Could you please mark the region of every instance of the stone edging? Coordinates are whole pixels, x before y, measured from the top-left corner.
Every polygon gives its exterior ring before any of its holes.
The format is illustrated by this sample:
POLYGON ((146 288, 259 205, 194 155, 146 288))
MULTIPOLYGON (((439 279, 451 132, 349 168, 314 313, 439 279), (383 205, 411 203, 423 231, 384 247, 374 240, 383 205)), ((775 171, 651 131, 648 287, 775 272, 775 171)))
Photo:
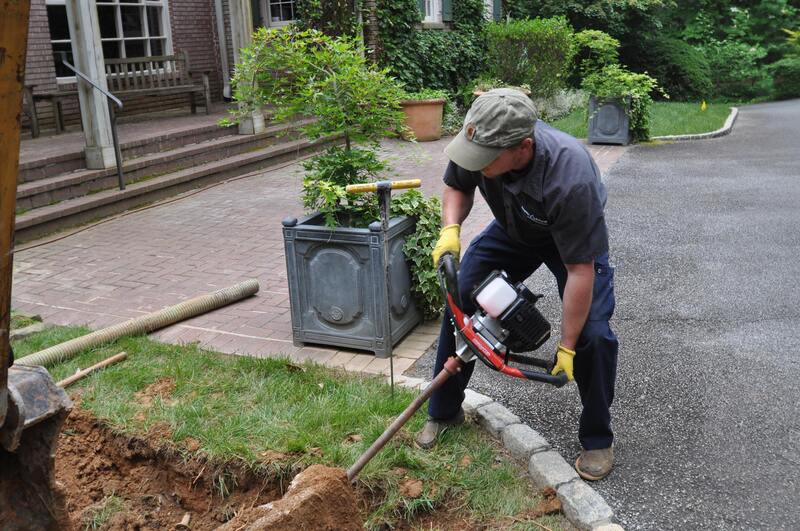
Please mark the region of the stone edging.
MULTIPOLYGON (((603 498, 580 478, 572 466, 535 430, 521 422, 520 418, 503 406, 489 397, 467 389, 463 407, 465 413, 476 417, 480 425, 496 438, 501 439, 505 447, 514 457, 528 461, 528 474, 535 487, 540 489, 551 487, 556 490, 566 517, 571 523, 580 529, 595 531, 622 531, 622 527, 613 522, 613 511, 603 498)), ((430 382, 417 378, 402 376, 395 378, 395 384, 417 390, 423 390, 430 382)))
POLYGON ((738 116, 738 107, 731 107, 731 111, 723 127, 715 131, 706 133, 681 135, 672 135, 652 137, 652 140, 667 141, 675 141, 696 140, 714 138, 724 136, 730 133, 738 116))

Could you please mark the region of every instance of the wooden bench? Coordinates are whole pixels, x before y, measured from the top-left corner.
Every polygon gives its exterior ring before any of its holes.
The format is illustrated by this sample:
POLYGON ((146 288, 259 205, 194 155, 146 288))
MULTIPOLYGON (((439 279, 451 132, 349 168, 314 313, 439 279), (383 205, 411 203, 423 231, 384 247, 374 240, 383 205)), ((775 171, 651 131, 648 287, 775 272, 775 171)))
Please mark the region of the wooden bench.
MULTIPOLYGON (((191 113, 196 114, 197 96, 203 96, 202 101, 206 114, 210 113, 211 100, 209 78, 210 71, 193 72, 189 70, 188 56, 184 51, 174 55, 116 59, 105 59, 106 80, 109 92, 121 99, 128 97, 185 94, 189 95, 191 113), (195 75, 200 75, 201 84, 194 84, 195 75)), ((30 85, 30 96, 33 102, 44 100, 50 101, 53 110, 56 132, 61 134, 63 127, 62 99, 74 97, 78 94, 78 89, 52 92, 34 93, 30 85)), ((31 123, 36 125, 37 132, 32 130, 33 137, 38 136, 39 122, 34 105, 30 105, 31 109, 31 123)))

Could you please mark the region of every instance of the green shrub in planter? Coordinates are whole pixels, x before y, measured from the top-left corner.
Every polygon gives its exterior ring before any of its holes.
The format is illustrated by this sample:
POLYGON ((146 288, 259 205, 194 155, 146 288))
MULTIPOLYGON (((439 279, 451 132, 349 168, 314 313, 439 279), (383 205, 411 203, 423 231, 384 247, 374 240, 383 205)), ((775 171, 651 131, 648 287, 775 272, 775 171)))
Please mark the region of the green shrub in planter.
MULTIPOLYGON (((344 221, 350 224, 365 225, 378 218, 375 195, 362 197, 344 193, 345 186, 374 180, 387 166, 377 159, 376 150, 380 139, 403 129, 403 115, 400 105, 404 92, 401 86, 383 70, 367 62, 360 42, 354 39, 329 36, 315 30, 300 30, 289 26, 281 29, 260 28, 254 35, 252 44, 243 50, 233 78, 234 95, 244 111, 270 102, 273 118, 277 122, 304 117, 315 119, 300 127, 303 134, 311 140, 342 133, 345 143, 344 148, 330 148, 305 164, 307 174, 304 180, 304 205, 323 213, 327 225, 334 226, 344 221), (354 142, 361 142, 358 149, 353 148, 354 142)), ((235 116, 243 111, 239 109, 232 112, 235 116)))
POLYGON ((405 215, 416 219, 416 225, 415 232, 407 238, 404 247, 404 253, 410 264, 411 284, 411 290, 418 308, 423 314, 426 319, 435 319, 441 316, 443 308, 443 301, 437 275, 431 264, 431 255, 434 247, 439 237, 441 226, 441 205, 438 197, 433 196, 426 199, 418 190, 410 190, 393 198, 391 205, 392 215, 405 215))
MULTIPOLYGON (((650 138, 649 124, 649 112, 652 101, 652 93, 660 90, 655 79, 645 74, 634 73, 617 65, 609 65, 599 72, 590 75, 585 78, 582 85, 583 90, 600 100, 630 100, 628 111, 631 137, 632 141, 644 141, 650 138)), ((668 96, 661 91, 664 96, 668 96)))
POLYGON ((588 75, 601 70, 606 66, 620 63, 618 50, 620 43, 617 39, 600 30, 584 30, 574 34, 573 42, 573 69, 569 82, 574 86, 579 86, 581 80, 588 75))
POLYGON ((800 97, 800 55, 790 55, 774 63, 769 67, 773 77, 774 94, 777 99, 786 99, 800 97))
POLYGON ((514 20, 506 22, 491 23, 487 25, 487 62, 489 75, 512 85, 529 84, 534 97, 548 97, 565 85, 574 52, 572 41, 573 31, 565 17, 555 17, 550 19, 514 20))

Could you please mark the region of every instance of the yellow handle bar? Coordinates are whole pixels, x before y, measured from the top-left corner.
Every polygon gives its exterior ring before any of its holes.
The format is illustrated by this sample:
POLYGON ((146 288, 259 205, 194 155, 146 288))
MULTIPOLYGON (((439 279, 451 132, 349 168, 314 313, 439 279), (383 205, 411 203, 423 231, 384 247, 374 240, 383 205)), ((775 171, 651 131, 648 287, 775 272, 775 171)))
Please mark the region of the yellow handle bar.
POLYGON ((421 179, 409 179, 411 180, 391 181, 384 181, 372 183, 347 185, 345 191, 352 194, 375 192, 380 189, 389 189, 393 190, 402 189, 417 188, 421 186, 421 179))

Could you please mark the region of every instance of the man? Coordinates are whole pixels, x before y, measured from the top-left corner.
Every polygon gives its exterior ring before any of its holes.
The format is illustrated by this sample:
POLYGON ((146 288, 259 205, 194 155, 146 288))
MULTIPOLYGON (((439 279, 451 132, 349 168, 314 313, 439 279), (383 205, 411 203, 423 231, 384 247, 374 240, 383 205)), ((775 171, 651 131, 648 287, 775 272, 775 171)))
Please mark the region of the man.
MULTIPOLYGON (((608 322, 614 311, 613 270, 609 263, 607 230, 603 210, 607 196, 598 169, 585 147, 572 137, 537 120, 537 113, 529 98, 513 89, 494 89, 477 98, 468 112, 461 133, 444 149, 451 161, 444 174, 443 229, 433 253, 434 268, 444 253, 460 254, 460 226, 471 211, 476 186, 490 207, 495 218, 472 242, 460 262, 459 285, 466 315, 476 310, 469 294, 493 269, 505 270, 514 282, 524 280, 544 263, 556 278, 562 302, 561 334, 553 374, 565 372, 569 380, 576 380, 583 406, 578 435, 583 449, 574 467, 585 480, 600 480, 613 469, 613 435, 609 409, 613 400, 618 344, 608 322)), ((463 395, 475 364, 471 363, 458 375, 450 378, 430 399, 428 421, 417 437, 418 446, 430 449, 447 426, 463 423, 463 395)), ((439 372, 456 347, 449 311, 442 323, 434 375, 439 372)))

